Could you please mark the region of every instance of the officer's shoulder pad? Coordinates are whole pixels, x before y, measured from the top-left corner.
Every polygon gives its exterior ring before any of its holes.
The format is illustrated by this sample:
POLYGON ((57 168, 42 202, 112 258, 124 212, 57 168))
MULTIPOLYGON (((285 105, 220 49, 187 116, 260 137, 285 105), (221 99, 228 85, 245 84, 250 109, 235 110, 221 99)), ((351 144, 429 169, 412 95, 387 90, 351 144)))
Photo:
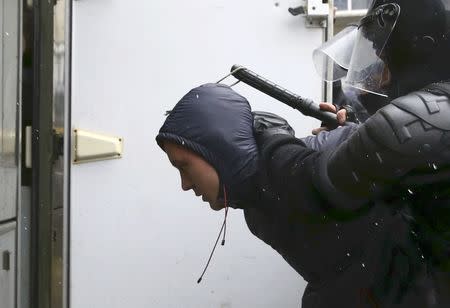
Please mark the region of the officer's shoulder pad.
POLYGON ((424 91, 416 91, 398 98, 392 101, 392 104, 399 108, 412 114, 436 128, 444 130, 450 130, 450 122, 449 118, 450 114, 450 99, 446 96, 437 95, 424 91))

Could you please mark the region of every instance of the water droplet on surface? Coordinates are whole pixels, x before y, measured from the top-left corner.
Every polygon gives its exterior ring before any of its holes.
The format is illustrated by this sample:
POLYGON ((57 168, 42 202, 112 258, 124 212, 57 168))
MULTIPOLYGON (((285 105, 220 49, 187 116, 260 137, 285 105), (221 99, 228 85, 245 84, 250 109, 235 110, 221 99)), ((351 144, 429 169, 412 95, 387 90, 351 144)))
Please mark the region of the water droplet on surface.
POLYGON ((370 188, 371 191, 374 192, 377 190, 377 184, 374 182, 372 182, 370 188))
POLYGON ((364 269, 365 267, 365 263, 363 263, 361 264, 364 269))
POLYGON ((378 222, 373 223, 376 225, 374 226, 378 226, 379 225, 378 222))
POLYGON ((196 93, 196 98, 199 99, 199 95, 197 94, 196 93))
POLYGON ((379 163, 382 164, 383 162, 381 155, 377 152, 375 153, 379 163))
POLYGON ((352 172, 352 175, 356 182, 359 182, 359 178, 357 174, 354 172, 352 172))
POLYGON ((352 255, 348 252, 346 255, 349 257, 352 255))
POLYGON ((8 36, 9 36, 9 32, 5 32, 5 35, 8 36))
POLYGON ((263 190, 261 191, 266 192, 266 189, 264 188, 261 189, 263 190))
POLYGON ((421 255, 421 258, 424 259, 425 259, 424 255, 421 255))
POLYGON ((414 192, 410 189, 407 190, 410 195, 414 195, 414 192))
POLYGON ((432 166, 434 170, 437 170, 438 168, 438 166, 434 163, 433 162, 432 166))

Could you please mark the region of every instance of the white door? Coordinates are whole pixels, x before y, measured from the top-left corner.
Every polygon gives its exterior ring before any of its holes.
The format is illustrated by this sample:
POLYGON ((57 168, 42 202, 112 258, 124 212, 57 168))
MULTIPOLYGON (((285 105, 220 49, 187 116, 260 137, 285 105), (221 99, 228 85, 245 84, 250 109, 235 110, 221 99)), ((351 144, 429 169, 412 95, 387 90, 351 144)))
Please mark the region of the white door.
MULTIPOLYGON (((222 222, 223 212, 214 212, 192 194, 181 191, 178 174, 153 140, 165 118, 164 114, 190 89, 203 83, 214 82, 224 76, 235 63, 243 65, 304 96, 319 101, 321 97, 321 81, 315 74, 311 58, 312 50, 322 42, 323 29, 305 27, 304 17, 289 15, 288 7, 298 5, 298 1, 268 0, 183 0, 161 1, 135 0, 85 0, 73 2, 72 89, 71 127, 124 137, 124 151, 121 159, 75 165, 71 166, 70 233, 70 303, 72 308, 103 307, 169 307, 198 308, 299 307, 305 284, 301 277, 271 248, 253 236, 246 226, 241 210, 230 211, 226 246, 217 249, 207 273, 199 286, 196 281, 205 264, 222 222)), ((320 122, 305 117, 245 85, 240 84, 234 88, 248 98, 254 109, 275 112, 289 119, 300 137, 307 134, 320 122)))

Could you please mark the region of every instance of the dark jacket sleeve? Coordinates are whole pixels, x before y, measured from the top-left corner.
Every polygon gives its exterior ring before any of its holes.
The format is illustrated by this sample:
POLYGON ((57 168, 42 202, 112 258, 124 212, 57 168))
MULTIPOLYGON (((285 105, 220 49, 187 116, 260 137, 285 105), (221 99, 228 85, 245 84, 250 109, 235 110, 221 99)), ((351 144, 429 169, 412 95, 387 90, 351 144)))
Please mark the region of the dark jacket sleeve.
POLYGON ((320 174, 316 179, 316 183, 330 200, 337 200, 336 194, 349 196, 351 198, 356 198, 357 202, 348 202, 344 204, 334 203, 348 209, 354 209, 359 205, 358 200, 382 198, 392 187, 406 183, 411 176, 419 170, 425 174, 431 174, 435 173, 436 166, 448 166, 450 162, 450 125, 447 119, 450 112, 450 104, 448 98, 444 96, 440 97, 423 92, 416 92, 395 100, 387 106, 381 109, 356 130, 354 134, 333 151, 324 152, 316 163, 320 174))
POLYGON ((450 125, 444 119, 450 112, 449 100, 445 97, 438 98, 421 93, 413 94, 400 98, 380 110, 361 125, 346 139, 338 145, 317 151, 307 147, 304 142, 289 136, 274 136, 265 142, 261 149, 263 159, 269 172, 269 176, 274 186, 282 190, 288 189, 289 193, 301 195, 313 185, 319 195, 328 200, 330 205, 336 208, 350 211, 358 209, 368 201, 383 197, 389 189, 403 180, 415 169, 425 167, 429 164, 448 165, 450 160, 450 125))
POLYGON ((296 207, 295 211, 300 211, 302 215, 307 214, 321 215, 324 211, 319 204, 321 200, 326 201, 320 195, 313 183, 315 161, 320 157, 321 153, 309 147, 301 140, 288 135, 274 135, 263 142, 260 146, 261 159, 267 174, 270 187, 279 194, 284 201, 283 203, 296 207))
POLYGON ((316 151, 323 151, 334 148, 340 145, 344 141, 349 138, 350 135, 358 128, 358 124, 352 123, 347 124, 349 125, 341 126, 330 131, 323 131, 316 135, 312 135, 299 139, 304 142, 307 147, 316 151))

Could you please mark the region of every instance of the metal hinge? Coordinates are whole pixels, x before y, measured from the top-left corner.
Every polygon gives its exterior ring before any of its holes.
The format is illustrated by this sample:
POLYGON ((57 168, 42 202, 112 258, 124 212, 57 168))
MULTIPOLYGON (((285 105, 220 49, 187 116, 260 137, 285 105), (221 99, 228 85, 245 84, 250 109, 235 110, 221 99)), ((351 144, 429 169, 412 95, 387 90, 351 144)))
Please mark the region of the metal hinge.
POLYGON ((297 7, 289 8, 288 10, 292 15, 296 16, 301 15, 305 16, 306 22, 306 27, 313 28, 319 27, 323 28, 327 26, 327 20, 330 13, 330 4, 328 0, 303 0, 301 5, 297 7))

